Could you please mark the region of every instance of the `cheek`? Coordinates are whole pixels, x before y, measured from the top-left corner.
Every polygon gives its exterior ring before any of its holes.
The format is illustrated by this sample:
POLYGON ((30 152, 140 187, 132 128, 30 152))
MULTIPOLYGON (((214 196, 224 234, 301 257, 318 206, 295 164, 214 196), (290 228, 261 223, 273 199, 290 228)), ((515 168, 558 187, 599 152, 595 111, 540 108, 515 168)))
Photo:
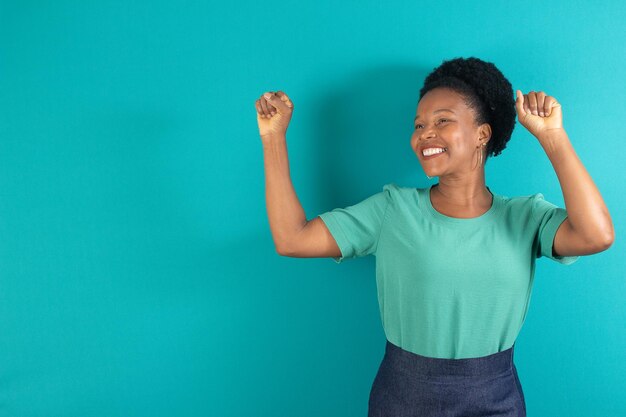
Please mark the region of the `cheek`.
POLYGON ((458 136, 447 136, 446 141, 451 152, 450 153, 462 159, 469 157, 471 157, 476 150, 468 139, 459 134, 458 136))
POLYGON ((452 142, 460 148, 465 148, 470 146, 472 136, 474 133, 473 131, 463 128, 457 125, 451 125, 447 126, 441 130, 441 134, 445 136, 446 139, 452 142))

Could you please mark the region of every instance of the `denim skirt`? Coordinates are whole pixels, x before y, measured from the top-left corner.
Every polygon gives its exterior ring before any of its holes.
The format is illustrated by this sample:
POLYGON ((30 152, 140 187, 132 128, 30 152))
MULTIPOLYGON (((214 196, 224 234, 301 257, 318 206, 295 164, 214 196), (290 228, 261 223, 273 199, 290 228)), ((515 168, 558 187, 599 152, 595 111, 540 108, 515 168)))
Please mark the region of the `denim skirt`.
POLYGON ((509 349, 486 356, 474 358, 450 359, 426 357, 405 350, 393 344, 387 340, 385 353, 372 386, 369 398, 368 417, 485 417, 526 417, 526 408, 524 396, 513 360, 514 345, 509 349))

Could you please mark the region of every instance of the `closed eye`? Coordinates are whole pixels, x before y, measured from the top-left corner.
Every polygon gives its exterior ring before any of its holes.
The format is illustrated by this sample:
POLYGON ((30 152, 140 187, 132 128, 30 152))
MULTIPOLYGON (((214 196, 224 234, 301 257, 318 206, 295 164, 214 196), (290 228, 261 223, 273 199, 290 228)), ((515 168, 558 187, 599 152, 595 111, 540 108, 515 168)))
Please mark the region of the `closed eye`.
MULTIPOLYGON (((438 120, 438 124, 445 122, 451 121, 449 120, 451 119, 447 119, 443 118, 438 120)), ((419 124, 417 124, 416 126, 415 124, 415 129, 419 129, 423 128, 423 125, 419 124)))

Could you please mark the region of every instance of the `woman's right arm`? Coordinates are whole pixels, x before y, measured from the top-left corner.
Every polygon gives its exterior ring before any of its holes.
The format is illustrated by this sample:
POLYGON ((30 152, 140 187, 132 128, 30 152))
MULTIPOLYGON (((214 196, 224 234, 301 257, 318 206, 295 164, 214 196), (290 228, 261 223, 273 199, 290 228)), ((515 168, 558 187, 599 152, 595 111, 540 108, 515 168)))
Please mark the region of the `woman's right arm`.
POLYGON ((286 132, 293 110, 293 104, 285 94, 280 91, 266 99, 267 93, 256 101, 257 119, 263 147, 264 157, 266 197, 266 203, 270 227, 276 250, 280 255, 292 257, 331 257, 342 256, 339 247, 323 221, 318 216, 309 222, 294 189, 290 176, 286 139, 286 132))

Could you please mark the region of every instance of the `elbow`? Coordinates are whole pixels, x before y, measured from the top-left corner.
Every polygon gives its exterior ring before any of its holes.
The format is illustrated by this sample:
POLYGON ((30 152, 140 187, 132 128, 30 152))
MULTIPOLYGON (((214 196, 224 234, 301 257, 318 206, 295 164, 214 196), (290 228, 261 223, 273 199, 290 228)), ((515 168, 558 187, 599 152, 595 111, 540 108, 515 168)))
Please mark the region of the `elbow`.
POLYGON ((292 257, 296 257, 295 255, 297 252, 298 245, 296 244, 299 242, 298 235, 303 229, 306 223, 301 227, 294 233, 282 234, 280 238, 274 238, 275 249, 277 253, 281 256, 292 257))
POLYGON ((282 256, 286 256, 286 248, 277 244, 275 244, 275 250, 278 255, 282 256))
POLYGON ((277 254, 281 256, 291 256, 291 252, 286 244, 285 244, 281 242, 279 243, 275 243, 275 249, 277 254))
POLYGON ((610 231, 610 232, 605 235, 605 238, 603 242, 603 249, 601 250, 605 250, 609 248, 614 242, 614 231, 612 227, 610 231))
POLYGON ((604 233, 602 234, 604 238, 602 244, 603 242, 603 249, 601 250, 605 250, 609 248, 614 243, 615 233, 613 223, 610 217, 608 217, 606 227, 605 225, 604 233))
POLYGON ((595 246, 595 250, 598 252, 604 251, 610 248, 614 242, 614 230, 612 227, 605 232, 601 234, 602 238, 602 239, 598 240, 595 246))
POLYGON ((586 248, 586 250, 589 254, 604 251, 610 248, 614 242, 615 232, 610 217, 601 223, 597 223, 592 227, 590 226, 586 231, 577 233, 575 227, 573 232, 579 240, 580 246, 586 248))

